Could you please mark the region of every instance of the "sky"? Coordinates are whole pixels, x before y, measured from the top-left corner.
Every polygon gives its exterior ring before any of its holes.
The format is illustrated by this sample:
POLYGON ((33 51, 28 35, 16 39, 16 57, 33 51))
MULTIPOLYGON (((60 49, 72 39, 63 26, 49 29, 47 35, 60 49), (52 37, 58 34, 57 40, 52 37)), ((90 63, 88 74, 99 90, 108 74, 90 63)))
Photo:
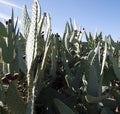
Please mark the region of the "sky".
MULTIPOLYGON (((103 34, 103 36, 111 34, 111 35, 114 40, 119 40, 120 42, 120 0, 39 0, 40 6, 41 4, 42 13, 46 12, 50 13, 51 16, 52 30, 55 34, 57 32, 61 34, 62 35, 63 34, 66 22, 69 21, 70 17, 73 21, 75 19, 77 23, 77 26, 80 27, 80 26, 84 27, 87 33, 91 32, 93 35, 96 31, 104 33, 103 34)), ((11 15, 11 11, 12 7, 14 9, 15 17, 18 17, 19 19, 19 27, 21 24, 21 22, 20 22, 22 14, 22 8, 26 3, 29 13, 29 15, 31 15, 31 11, 33 0, 0 0, 0 21, 4 22, 4 21, 9 19, 11 15)))

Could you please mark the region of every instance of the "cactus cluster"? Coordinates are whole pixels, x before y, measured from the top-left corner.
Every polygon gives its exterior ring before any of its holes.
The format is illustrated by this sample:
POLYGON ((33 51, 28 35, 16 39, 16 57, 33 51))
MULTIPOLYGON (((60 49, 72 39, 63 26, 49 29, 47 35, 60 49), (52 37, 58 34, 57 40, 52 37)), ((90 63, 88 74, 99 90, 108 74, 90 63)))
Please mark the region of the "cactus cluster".
POLYGON ((86 33, 85 28, 77 28, 76 22, 73 24, 71 19, 66 23, 64 32, 62 37, 57 33, 52 33, 51 22, 51 18, 49 13, 44 13, 42 14, 40 5, 38 0, 34 0, 32 8, 32 16, 30 19, 26 6, 23 7, 22 22, 22 33, 17 26, 17 22, 14 21, 14 14, 13 9, 11 18, 4 24, 0 22, 0 114, 69 114, 119 114, 120 112, 120 46, 119 42, 114 42, 110 35, 106 36, 103 39, 102 32, 94 35, 86 33), (83 35, 84 35, 87 41, 82 41, 83 35))

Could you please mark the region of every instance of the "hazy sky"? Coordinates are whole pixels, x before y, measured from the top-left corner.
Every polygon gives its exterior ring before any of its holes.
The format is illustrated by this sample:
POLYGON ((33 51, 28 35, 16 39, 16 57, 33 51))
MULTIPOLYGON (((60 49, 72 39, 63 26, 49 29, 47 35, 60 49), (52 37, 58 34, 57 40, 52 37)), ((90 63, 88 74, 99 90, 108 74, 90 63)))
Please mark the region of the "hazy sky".
MULTIPOLYGON (((120 0, 39 0, 40 4, 41 4, 42 12, 49 12, 51 16, 52 22, 52 26, 53 32, 57 32, 61 34, 63 33, 66 21, 69 21, 70 16, 73 20, 76 19, 77 25, 80 26, 82 25, 86 30, 87 32, 91 32, 94 34, 96 30, 96 29, 100 32, 102 31, 104 36, 105 35, 111 34, 114 40, 120 40, 120 0)), ((30 14, 31 16, 31 8, 33 0, 0 0, 0 21, 4 21, 4 19, 8 19, 11 15, 11 10, 12 6, 14 8, 15 16, 16 17, 18 16, 20 21, 21 17, 22 10, 22 6, 25 4, 26 4, 30 14)))

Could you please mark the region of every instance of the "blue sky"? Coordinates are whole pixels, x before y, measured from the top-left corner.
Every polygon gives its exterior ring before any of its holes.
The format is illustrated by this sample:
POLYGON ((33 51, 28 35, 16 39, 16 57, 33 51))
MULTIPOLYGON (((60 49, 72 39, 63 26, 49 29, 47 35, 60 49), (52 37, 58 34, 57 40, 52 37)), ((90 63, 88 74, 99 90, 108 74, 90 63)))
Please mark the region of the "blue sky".
MULTIPOLYGON (((51 16, 52 22, 52 26, 53 32, 57 32, 61 34, 63 33, 66 21, 69 21, 70 16, 74 21, 75 18, 78 26, 83 26, 86 30, 87 32, 91 32, 94 34, 96 30, 97 29, 100 33, 102 30, 103 36, 106 35, 111 34, 114 40, 119 40, 120 42, 120 0, 39 0, 42 10, 42 12, 49 12, 51 16)), ((22 10, 21 10, 23 5, 26 4, 30 14, 31 16, 31 8, 33 0, 0 0, 0 21, 4 21, 4 19, 8 19, 10 17, 11 13, 11 9, 12 7, 14 8, 15 16, 16 17, 18 16, 21 21, 22 10)), ((20 21, 19 21, 19 25, 20 25, 20 21)))

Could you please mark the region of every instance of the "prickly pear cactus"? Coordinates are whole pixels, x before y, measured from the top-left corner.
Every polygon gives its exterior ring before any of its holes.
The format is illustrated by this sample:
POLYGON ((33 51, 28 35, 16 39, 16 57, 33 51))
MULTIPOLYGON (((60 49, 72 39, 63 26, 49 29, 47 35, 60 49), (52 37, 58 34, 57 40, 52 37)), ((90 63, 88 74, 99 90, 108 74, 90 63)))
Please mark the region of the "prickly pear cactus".
POLYGON ((71 18, 66 24, 64 33, 62 37, 58 33, 54 34, 52 33, 51 24, 51 18, 49 13, 44 13, 42 14, 40 5, 38 0, 33 0, 32 11, 32 16, 30 19, 26 6, 23 7, 22 22, 22 34, 17 27, 17 23, 18 19, 14 24, 14 14, 12 9, 12 14, 11 18, 4 24, 0 22, 0 113, 4 114, 39 114, 64 114, 68 113, 73 114, 103 114, 114 113, 116 114, 120 112, 120 74, 119 60, 120 58, 119 53, 120 49, 119 42, 114 42, 110 35, 106 36, 103 40, 102 32, 98 34, 97 31, 94 36, 92 33, 87 34, 87 33, 83 27, 78 28, 75 19, 73 23, 71 18), (82 41, 83 35, 85 35, 86 41, 82 41))

